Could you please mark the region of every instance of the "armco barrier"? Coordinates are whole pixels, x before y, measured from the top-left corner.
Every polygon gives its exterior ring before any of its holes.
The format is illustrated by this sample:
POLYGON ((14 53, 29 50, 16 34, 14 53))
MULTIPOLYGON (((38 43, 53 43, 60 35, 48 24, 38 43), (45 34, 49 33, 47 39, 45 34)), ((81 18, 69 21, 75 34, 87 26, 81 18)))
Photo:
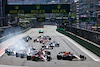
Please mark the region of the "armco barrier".
POLYGON ((81 45, 94 53, 100 57, 100 48, 94 45, 93 44, 86 41, 78 37, 67 32, 60 29, 57 29, 57 31, 71 38, 77 42, 81 45))
POLYGON ((12 37, 25 32, 29 30, 31 27, 30 27, 26 29, 25 30, 14 33, 6 36, 0 39, 0 43, 10 38, 12 38, 12 37))

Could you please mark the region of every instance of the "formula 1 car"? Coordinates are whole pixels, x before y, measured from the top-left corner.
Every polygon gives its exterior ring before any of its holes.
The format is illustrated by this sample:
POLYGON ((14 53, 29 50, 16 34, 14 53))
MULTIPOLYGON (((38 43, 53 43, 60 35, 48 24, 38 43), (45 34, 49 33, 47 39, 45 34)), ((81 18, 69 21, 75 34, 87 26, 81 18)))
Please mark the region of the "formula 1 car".
POLYGON ((7 55, 12 56, 14 56, 18 50, 17 47, 17 45, 10 45, 12 46, 7 46, 9 47, 5 49, 5 53, 7 53, 7 55))
POLYGON ((52 39, 48 36, 44 36, 42 35, 40 36, 36 39, 34 39, 34 42, 38 42, 43 43, 50 41, 52 39))
POLYGON ((44 39, 40 40, 40 43, 45 43, 50 41, 52 39, 48 36, 45 36, 44 39))
POLYGON ((37 39, 34 39, 34 42, 39 42, 45 39, 43 35, 40 36, 39 35, 37 39))
POLYGON ((50 55, 52 54, 48 51, 40 50, 42 51, 40 51, 37 53, 32 55, 28 55, 27 58, 27 60, 40 61, 50 61, 52 59, 50 55))
POLYGON ((23 38, 24 40, 24 41, 28 42, 28 41, 33 39, 29 36, 23 38))
POLYGON ((53 49, 53 47, 49 45, 43 45, 42 48, 45 49, 53 49))
POLYGON ((46 36, 42 35, 40 36, 37 37, 39 38, 44 38, 46 36))
POLYGON ((44 31, 43 30, 39 30, 39 33, 44 33, 44 31))
POLYGON ((70 61, 75 60, 83 60, 81 61, 86 60, 86 57, 83 55, 77 56, 79 55, 71 54, 65 55, 66 52, 59 52, 57 55, 57 59, 60 60, 72 60, 70 61))
POLYGON ((47 40, 51 40, 51 37, 49 36, 45 36, 46 41, 47 40))
POLYGON ((34 42, 40 42, 40 41, 39 37, 38 39, 34 39, 34 42))
POLYGON ((5 53, 7 53, 7 55, 12 56, 16 56, 16 53, 22 49, 24 48, 20 48, 18 49, 17 47, 13 47, 9 46, 11 47, 5 49, 5 53))
POLYGON ((37 52, 36 48, 35 48, 28 46, 27 46, 25 50, 20 50, 17 52, 16 53, 16 57, 21 57, 22 58, 27 57, 28 54, 35 53, 37 52))
POLYGON ((32 57, 32 60, 35 61, 50 61, 51 60, 51 56, 50 55, 46 56, 40 55, 36 55, 32 57))
POLYGON ((16 56, 16 53, 20 51, 21 50, 25 50, 32 49, 32 47, 22 39, 15 42, 15 43, 10 46, 7 46, 9 47, 5 49, 5 53, 9 56, 16 56))
POLYGON ((40 40, 40 44, 41 43, 45 44, 51 42, 49 40, 43 39, 44 40, 40 40))
POLYGON ((26 50, 18 50, 20 51, 16 52, 16 57, 20 57, 23 58, 27 56, 27 54, 26 50))
POLYGON ((5 49, 5 54, 6 52, 8 56, 14 56, 16 52, 16 51, 13 50, 15 49, 5 49))
POLYGON ((50 36, 46 36, 42 35, 37 38, 48 40, 51 40, 51 37, 50 36))
POLYGON ((42 45, 43 50, 44 49, 53 49, 53 47, 52 45, 51 47, 49 42, 45 43, 42 45))
POLYGON ((12 46, 7 46, 9 47, 5 49, 5 53, 9 52, 10 49, 13 49, 14 46, 10 45, 12 46))
POLYGON ((50 46, 53 47, 59 47, 60 46, 59 43, 57 43, 54 41, 50 43, 50 46))

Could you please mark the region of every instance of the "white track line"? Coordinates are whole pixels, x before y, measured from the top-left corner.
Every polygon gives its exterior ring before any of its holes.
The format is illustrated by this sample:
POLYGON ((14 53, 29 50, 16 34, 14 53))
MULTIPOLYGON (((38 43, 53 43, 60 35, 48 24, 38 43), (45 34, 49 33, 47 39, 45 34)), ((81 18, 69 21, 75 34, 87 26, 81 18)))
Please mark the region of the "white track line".
POLYGON ((3 52, 0 56, 1 58, 5 52, 3 52))

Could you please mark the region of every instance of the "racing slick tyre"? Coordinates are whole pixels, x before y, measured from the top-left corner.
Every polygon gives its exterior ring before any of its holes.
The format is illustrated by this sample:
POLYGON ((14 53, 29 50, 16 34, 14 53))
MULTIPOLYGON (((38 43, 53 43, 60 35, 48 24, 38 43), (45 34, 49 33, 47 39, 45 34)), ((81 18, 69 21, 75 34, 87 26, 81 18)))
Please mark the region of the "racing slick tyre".
POLYGON ((36 42, 36 40, 33 41, 36 42))
POLYGON ((34 59, 34 61, 38 61, 38 57, 34 57, 33 61, 34 59))
POLYGON ((51 55, 51 53, 49 52, 46 53, 49 55, 51 55))
POLYGON ((42 43, 42 41, 39 42, 42 43))
POLYGON ((60 60, 62 59, 62 56, 61 55, 57 55, 57 59, 60 60))
POLYGON ((19 57, 18 53, 16 53, 16 57, 19 57))
POLYGON ((53 49, 53 46, 50 46, 50 49, 53 49))
POLYGON ((28 42, 28 40, 25 41, 28 42))
POLYGON ((19 56, 22 58, 24 58, 24 55, 22 54, 19 56))
POLYGON ((51 58, 47 56, 47 61, 50 61, 51 59, 51 58))
POLYGON ((7 52, 8 57, 9 56, 9 52, 7 52))
POLYGON ((52 48, 53 50, 53 47, 52 48))
POLYGON ((57 44, 57 47, 59 47, 59 44, 57 44))
POLYGON ((39 32, 39 34, 42 33, 44 32, 39 32))
POLYGON ((46 49, 46 46, 42 46, 42 48, 46 49))
POLYGON ((29 39, 32 40, 32 38, 29 39))
POLYGON ((49 56, 47 56, 47 61, 51 61, 51 57, 49 56))
POLYGON ((42 46, 42 48, 45 48, 45 46, 42 46))
POLYGON ((51 54, 48 50, 46 53, 47 55, 51 55, 51 54))
POLYGON ((80 55, 80 57, 82 61, 86 60, 86 57, 84 55, 80 55))
POLYGON ((31 56, 27 56, 27 60, 31 60, 31 56))
POLYGON ((51 40, 51 38, 48 39, 51 40))
POLYGON ((5 53, 9 52, 7 50, 7 49, 5 49, 5 53))
POLYGON ((54 48, 52 47, 51 47, 52 49, 54 48))

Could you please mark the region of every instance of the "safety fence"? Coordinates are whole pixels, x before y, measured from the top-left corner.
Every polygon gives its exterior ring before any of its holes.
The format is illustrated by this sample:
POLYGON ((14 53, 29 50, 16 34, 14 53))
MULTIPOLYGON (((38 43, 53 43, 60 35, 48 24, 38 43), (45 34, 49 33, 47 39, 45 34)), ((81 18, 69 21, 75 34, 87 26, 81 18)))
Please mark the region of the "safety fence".
POLYGON ((77 36, 70 33, 61 29, 62 28, 57 28, 57 31, 71 38, 77 42, 81 45, 94 53, 100 57, 100 48, 93 44, 82 39, 77 36))
POLYGON ((70 26, 66 26, 65 30, 73 33, 79 36, 91 41, 99 45, 100 45, 100 32, 93 31, 79 28, 74 27, 70 26))

